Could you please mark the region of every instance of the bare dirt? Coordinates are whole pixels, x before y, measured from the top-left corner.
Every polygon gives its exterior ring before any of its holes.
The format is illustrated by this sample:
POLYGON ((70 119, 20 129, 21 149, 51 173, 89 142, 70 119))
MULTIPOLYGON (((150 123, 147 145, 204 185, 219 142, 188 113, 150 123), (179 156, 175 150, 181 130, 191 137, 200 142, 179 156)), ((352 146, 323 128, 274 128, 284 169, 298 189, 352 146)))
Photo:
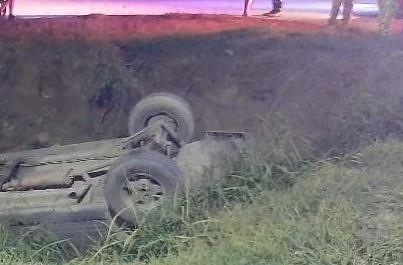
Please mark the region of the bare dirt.
POLYGON ((400 33, 403 23, 397 20, 392 27, 393 36, 382 38, 376 35, 377 28, 375 19, 354 20, 351 26, 344 28, 327 28, 324 21, 286 21, 269 19, 208 15, 172 15, 162 16, 111 17, 100 15, 70 18, 1 21, 0 69, 0 151, 7 151, 114 137, 125 135, 128 110, 144 95, 158 91, 169 91, 184 97, 194 106, 199 135, 203 129, 222 130, 243 130, 254 134, 289 135, 302 145, 330 153, 336 149, 349 150, 364 141, 401 133, 403 116, 399 111, 402 94, 401 90, 403 65, 400 33))

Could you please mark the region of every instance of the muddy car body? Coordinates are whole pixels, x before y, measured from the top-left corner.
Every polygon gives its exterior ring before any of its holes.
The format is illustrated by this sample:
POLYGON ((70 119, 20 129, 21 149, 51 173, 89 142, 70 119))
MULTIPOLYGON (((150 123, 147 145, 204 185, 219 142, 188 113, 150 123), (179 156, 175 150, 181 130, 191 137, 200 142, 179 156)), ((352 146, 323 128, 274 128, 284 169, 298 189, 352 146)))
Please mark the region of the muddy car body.
POLYGON ((220 159, 226 163, 238 158, 244 148, 244 135, 240 133, 209 132, 204 139, 189 144, 194 130, 194 120, 188 104, 179 97, 165 93, 157 93, 144 98, 132 109, 129 119, 129 137, 112 139, 4 154, 0 154, 0 222, 13 227, 42 225, 46 224, 48 228, 54 226, 58 236, 70 236, 74 230, 82 237, 91 231, 105 225, 105 221, 118 220, 119 225, 126 227, 136 227, 139 216, 145 208, 157 203, 162 199, 170 199, 184 193, 189 186, 188 178, 200 184, 202 175, 212 168, 224 166, 216 164, 220 159), (196 157, 192 158, 192 153, 197 153, 196 157), (197 159, 196 163, 188 162, 197 159))

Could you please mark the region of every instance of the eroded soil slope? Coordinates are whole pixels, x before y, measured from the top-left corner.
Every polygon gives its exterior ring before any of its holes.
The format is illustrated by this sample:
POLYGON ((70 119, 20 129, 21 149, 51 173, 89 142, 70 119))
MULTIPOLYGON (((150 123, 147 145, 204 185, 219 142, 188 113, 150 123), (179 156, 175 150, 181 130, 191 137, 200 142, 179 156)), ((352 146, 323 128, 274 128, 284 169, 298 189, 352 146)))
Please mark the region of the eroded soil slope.
POLYGON ((297 145, 327 153, 345 152, 364 142, 392 135, 399 135, 402 128, 401 91, 403 64, 400 36, 381 39, 370 32, 350 28, 335 32, 327 29, 321 24, 303 23, 211 16, 128 17, 91 17, 49 20, 18 21, 14 24, 1 24, 16 29, 7 33, 2 32, 5 40, 0 46, 0 150, 6 151, 120 136, 125 135, 128 110, 144 95, 158 91, 169 91, 185 97, 194 107, 198 128, 198 136, 204 129, 221 130, 242 130, 258 135, 266 134, 270 136, 289 135, 297 145))

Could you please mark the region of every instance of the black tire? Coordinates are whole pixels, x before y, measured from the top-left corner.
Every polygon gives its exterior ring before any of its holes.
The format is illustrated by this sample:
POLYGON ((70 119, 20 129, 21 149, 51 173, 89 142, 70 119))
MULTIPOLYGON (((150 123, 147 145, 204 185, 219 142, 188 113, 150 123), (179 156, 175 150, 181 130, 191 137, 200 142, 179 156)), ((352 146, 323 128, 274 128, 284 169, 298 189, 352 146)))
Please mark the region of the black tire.
POLYGON ((104 194, 107 205, 112 218, 116 218, 116 224, 122 227, 129 228, 137 227, 139 221, 140 215, 144 213, 146 208, 157 205, 164 200, 173 200, 182 194, 185 190, 184 178, 180 170, 176 164, 176 162, 157 152, 149 151, 144 152, 136 152, 124 156, 118 159, 114 165, 109 169, 106 179, 104 189, 104 194), (150 196, 149 191, 153 192, 152 188, 146 190, 138 189, 133 183, 148 181, 150 186, 158 186, 160 189, 158 193, 150 196), (138 201, 142 192, 146 199, 142 202, 138 201))
POLYGON ((172 119, 176 125, 176 132, 178 135, 179 139, 186 143, 192 139, 195 128, 195 120, 189 104, 185 100, 180 97, 170 93, 165 93, 161 92, 148 95, 136 104, 132 109, 130 113, 128 125, 128 130, 131 135, 136 133, 147 127, 150 120, 152 118, 159 115, 164 115, 172 119))

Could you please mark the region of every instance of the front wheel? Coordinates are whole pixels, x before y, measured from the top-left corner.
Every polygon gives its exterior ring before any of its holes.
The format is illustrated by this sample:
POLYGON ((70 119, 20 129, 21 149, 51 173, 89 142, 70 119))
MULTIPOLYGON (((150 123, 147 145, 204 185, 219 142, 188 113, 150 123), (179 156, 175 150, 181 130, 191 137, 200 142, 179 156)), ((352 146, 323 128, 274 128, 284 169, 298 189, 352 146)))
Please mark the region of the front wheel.
POLYGON ((108 171, 104 188, 104 194, 107 205, 112 218, 116 219, 116 224, 122 227, 133 228, 138 226, 142 219, 159 207, 163 201, 174 200, 184 192, 184 177, 174 161, 163 155, 157 152, 147 151, 148 152, 135 153, 127 155, 118 160, 108 171))

